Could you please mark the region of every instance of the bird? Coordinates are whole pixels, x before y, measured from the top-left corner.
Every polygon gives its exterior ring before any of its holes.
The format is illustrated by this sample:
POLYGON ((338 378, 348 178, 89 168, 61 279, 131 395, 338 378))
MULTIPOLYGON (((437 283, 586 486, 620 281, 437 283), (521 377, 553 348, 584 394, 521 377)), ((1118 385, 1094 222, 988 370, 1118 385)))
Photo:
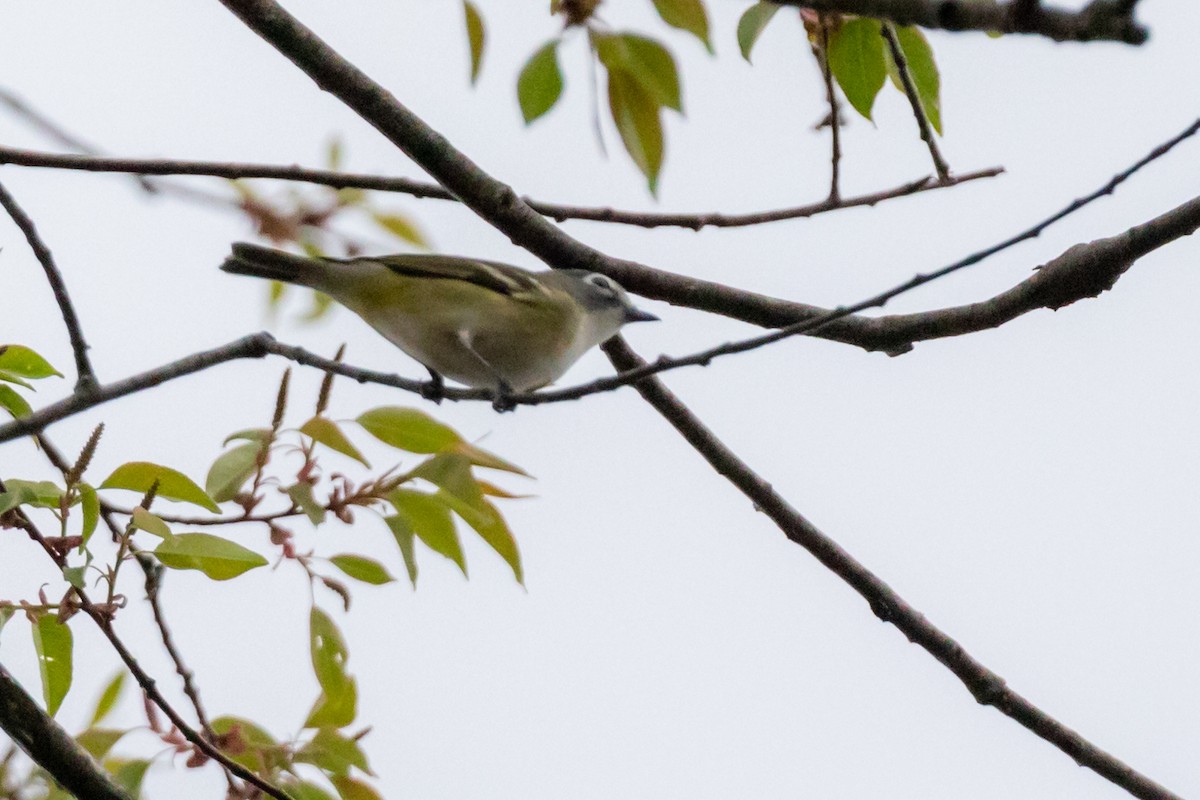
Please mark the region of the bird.
POLYGON ((468 387, 490 390, 496 400, 535 390, 558 380, 586 351, 616 335, 626 323, 658 320, 657 316, 635 307, 625 290, 609 276, 576 268, 532 272, 499 262, 436 254, 403 254, 346 258, 308 257, 240 241, 219 268, 223 271, 304 286, 324 293, 362 318, 382 336, 428 369, 432 379, 426 396, 440 400, 445 378, 468 387))

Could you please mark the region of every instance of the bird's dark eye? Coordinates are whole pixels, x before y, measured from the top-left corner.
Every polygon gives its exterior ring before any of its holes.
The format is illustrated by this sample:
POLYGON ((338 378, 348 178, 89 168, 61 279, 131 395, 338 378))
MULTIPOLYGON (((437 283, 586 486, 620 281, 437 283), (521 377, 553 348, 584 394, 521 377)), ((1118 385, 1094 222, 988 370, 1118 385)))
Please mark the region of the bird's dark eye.
POLYGON ((596 273, 593 273, 586 276, 585 281, 593 286, 602 290, 611 295, 617 295, 617 290, 616 285, 611 279, 604 275, 596 273))

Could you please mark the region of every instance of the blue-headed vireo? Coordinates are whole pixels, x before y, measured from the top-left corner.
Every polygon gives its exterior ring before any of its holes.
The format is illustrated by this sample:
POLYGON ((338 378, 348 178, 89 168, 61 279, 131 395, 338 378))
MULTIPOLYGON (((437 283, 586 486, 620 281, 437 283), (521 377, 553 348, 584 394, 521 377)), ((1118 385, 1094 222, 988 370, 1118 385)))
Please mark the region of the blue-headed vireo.
POLYGON ((354 312, 397 347, 428 368, 438 385, 442 376, 470 387, 491 389, 499 395, 536 389, 555 381, 588 350, 615 335, 625 323, 658 319, 634 306, 621 286, 605 275, 579 270, 554 270, 534 273, 504 264, 461 257, 407 254, 343 259, 305 257, 247 243, 236 243, 221 270, 301 285, 323 292, 354 312))

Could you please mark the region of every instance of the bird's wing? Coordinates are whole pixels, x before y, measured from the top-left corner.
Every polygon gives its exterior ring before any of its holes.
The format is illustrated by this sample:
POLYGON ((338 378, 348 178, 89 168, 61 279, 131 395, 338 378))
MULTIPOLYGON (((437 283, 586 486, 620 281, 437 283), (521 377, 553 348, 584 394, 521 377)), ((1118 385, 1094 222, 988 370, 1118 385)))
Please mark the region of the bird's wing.
POLYGON ((529 272, 504 264, 460 257, 430 254, 400 254, 389 256, 367 258, 362 260, 380 263, 399 275, 421 278, 430 278, 465 281, 504 295, 543 294, 546 290, 529 272))

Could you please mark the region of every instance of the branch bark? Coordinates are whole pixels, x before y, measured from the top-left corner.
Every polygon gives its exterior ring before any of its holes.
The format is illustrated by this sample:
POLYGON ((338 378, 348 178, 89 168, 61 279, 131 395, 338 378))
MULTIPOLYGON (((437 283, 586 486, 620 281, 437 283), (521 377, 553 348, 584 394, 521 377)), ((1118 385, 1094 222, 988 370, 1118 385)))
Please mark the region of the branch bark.
POLYGON ((80 322, 61 273, 57 266, 49 249, 40 236, 31 218, 26 214, 6 188, 0 185, 0 204, 22 232, 35 256, 41 265, 54 295, 67 330, 74 356, 77 374, 76 393, 85 393, 93 389, 97 382, 87 351, 89 347, 85 340, 80 322))
MULTIPOLYGON (((551 264, 596 269, 598 265, 622 267, 599 252, 571 240, 522 203, 510 187, 490 177, 383 90, 270 0, 221 0, 231 11, 316 81, 371 123, 484 219, 551 264)), ((652 377, 636 384, 643 394, 712 465, 758 503, 792 540, 802 545, 869 600, 879 617, 892 621, 963 679, 979 701, 996 706, 1057 746, 1141 798, 1175 798, 1168 791, 1092 745, 1004 687, 1000 679, 968 656, 955 642, 927 622, 881 581, 803 518, 717 440, 652 377)), ((641 361, 617 338, 605 347, 618 369, 638 367, 641 361)))
POLYGON ((1149 37, 1148 30, 1133 19, 1134 3, 1117 0, 1093 0, 1079 11, 1037 7, 1029 9, 1030 4, 1019 2, 1003 4, 994 0, 770 0, 778 5, 798 6, 825 12, 838 12, 887 19, 897 24, 952 31, 971 31, 1036 34, 1058 41, 1115 41, 1133 45, 1143 44, 1149 37))
POLYGON ((0 664, 0 726, 23 751, 57 781, 62 787, 75 796, 87 800, 132 800, 131 796, 110 777, 81 746, 36 703, 4 667, 0 664))
MULTIPOLYGON (((288 166, 232 162, 215 162, 169 159, 138 159, 50 153, 0 146, 0 164, 106 173, 125 173, 162 176, 194 175, 230 179, 276 179, 339 188, 350 188, 407 194, 419 198, 458 201, 455 196, 439 185, 407 178, 348 173, 288 166)), ((525 197, 521 199, 538 213, 556 221, 577 220, 621 224, 650 229, 661 227, 680 227, 698 231, 706 227, 733 228, 804 218, 842 209, 876 205, 887 200, 940 189, 1002 174, 1003 168, 995 167, 961 174, 945 181, 927 175, 891 188, 847 198, 830 197, 818 202, 785 208, 736 214, 719 212, 642 212, 595 206, 585 206, 547 202, 525 197)))
MULTIPOLYGON (((892 324, 911 335, 934 338, 994 328, 1039 308, 1055 310, 1106 291, 1141 257, 1200 228, 1200 196, 1149 221, 1112 237, 1075 245, 1056 258, 1036 269, 1033 276, 988 301, 938 312, 883 318, 874 322, 892 324)), ((265 332, 244 337, 221 347, 197 353, 85 393, 77 393, 42 408, 32 414, 0 426, 0 443, 43 430, 48 425, 113 400, 234 360, 274 355, 364 383, 382 384, 423 396, 425 382, 345 364, 278 341, 265 332)), ((514 395, 505 399, 513 405, 538 405, 568 401, 638 383, 649 376, 688 366, 707 365, 716 358, 756 349, 795 335, 820 335, 821 329, 852 318, 854 312, 881 306, 896 296, 939 277, 937 273, 921 276, 853 305, 834 309, 770 333, 718 346, 683 357, 663 357, 611 376, 572 387, 514 395)), ((494 395, 487 390, 443 388, 443 399, 495 401, 494 395)))
MULTIPOLYGON (((1137 797, 1147 800, 1183 800, 1178 796, 1095 745, 1007 687, 1005 680, 968 654, 960 644, 929 621, 882 580, 809 521, 712 433, 690 410, 655 377, 635 384, 638 391, 720 475, 727 479, 777 525, 787 538, 804 548, 864 598, 878 618, 897 627, 912 642, 928 652, 959 678, 978 703, 996 708, 1074 759, 1137 797)), ((615 367, 623 371, 635 369, 645 363, 618 337, 604 346, 615 367)))

